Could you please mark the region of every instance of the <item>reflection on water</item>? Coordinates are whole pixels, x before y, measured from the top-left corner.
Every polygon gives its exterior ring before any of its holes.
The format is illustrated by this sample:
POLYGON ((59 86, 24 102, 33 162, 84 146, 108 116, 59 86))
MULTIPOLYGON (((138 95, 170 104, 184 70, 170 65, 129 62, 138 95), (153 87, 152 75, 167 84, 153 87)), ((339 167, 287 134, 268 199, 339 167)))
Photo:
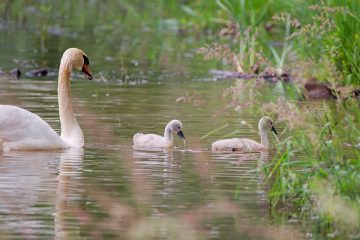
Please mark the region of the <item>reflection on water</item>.
POLYGON ((51 235, 52 230, 48 223, 53 217, 54 207, 52 203, 55 199, 55 193, 57 169, 60 159, 61 152, 35 152, 30 154, 26 152, 8 152, 0 156, 0 203, 1 201, 0 210, 1 220, 0 231, 7 235, 14 235, 20 238, 25 238, 32 235, 35 236, 39 234, 51 235))
MULTIPOLYGON (((158 85, 121 86, 76 80, 71 83, 76 113, 85 136, 87 146, 82 150, 69 150, 58 152, 5 152, 0 161, 0 216, 0 234, 6 236, 65 239, 80 238, 113 238, 148 239, 148 235, 154 238, 177 239, 191 238, 230 239, 236 238, 249 239, 282 239, 289 234, 295 238, 301 238, 299 232, 291 226, 278 226, 271 223, 268 213, 267 190, 261 174, 256 173, 255 169, 271 159, 271 153, 236 154, 232 153, 212 153, 209 149, 211 142, 231 132, 236 128, 240 128, 242 136, 257 139, 257 132, 247 128, 241 128, 240 122, 244 119, 255 127, 259 117, 246 112, 212 118, 212 114, 223 104, 213 97, 219 95, 219 88, 224 88, 230 83, 178 83, 158 85), (162 133, 166 123, 173 118, 180 118, 187 135, 186 148, 180 141, 176 142, 177 148, 164 151, 136 150, 132 148, 132 135, 138 131, 162 133), (208 104, 198 106, 174 102, 178 97, 195 88, 208 104), (201 141, 199 137, 227 122, 230 126, 201 141)), ((21 106, 40 115, 57 131, 60 127, 57 110, 56 81, 46 81, 21 79, 11 81, 5 80, 0 82, 0 101, 21 106)))
POLYGON ((81 189, 79 187, 82 170, 83 149, 69 149, 69 150, 50 152, 6 152, 1 156, 0 167, 1 171, 0 184, 0 198, 1 203, 0 207, 1 223, 0 231, 10 235, 25 238, 40 236, 50 238, 54 235, 58 239, 68 239, 64 233, 66 229, 66 215, 71 201, 75 201, 81 199, 81 189))
MULTIPOLYGON (((231 82, 217 82, 207 76, 196 76, 186 73, 182 65, 171 66, 167 63, 168 70, 141 69, 137 66, 127 69, 127 76, 123 78, 117 73, 95 74, 95 81, 88 81, 76 74, 72 82, 72 90, 75 112, 85 136, 85 147, 83 151, 69 150, 57 152, 5 152, 0 158, 0 238, 69 239, 85 238, 106 239, 294 239, 303 238, 295 226, 280 226, 272 223, 268 213, 267 186, 263 184, 263 176, 254 170, 271 159, 272 153, 235 154, 231 153, 210 153, 211 141, 221 138, 237 129, 242 137, 258 139, 256 128, 259 117, 252 109, 235 112, 224 111, 222 92, 231 82), (168 151, 133 150, 132 145, 133 134, 138 132, 162 134, 167 122, 172 119, 180 119, 187 138, 185 147, 175 138, 178 148, 168 151), (224 124, 229 124, 203 141, 199 138, 224 124), (243 120, 247 121, 254 129, 239 124, 243 120)), ((0 78, 0 103, 20 106, 39 115, 58 132, 60 127, 57 109, 56 76, 39 79, 12 79, 0 78)), ((25 68, 38 67, 49 58, 50 67, 56 68, 61 51, 67 46, 78 42, 72 39, 62 39, 61 44, 55 39, 48 47, 48 54, 39 54, 35 51, 36 39, 18 44, 25 47, 20 52, 12 41, 21 37, 8 35, 0 49, 7 52, 0 57, 0 66, 10 67, 11 59, 17 58, 25 68)), ((95 53, 88 52, 93 69, 109 68, 119 72, 117 61, 103 63, 103 51, 95 53)), ((198 62, 189 60, 184 62, 188 68, 198 71, 198 62)), ((87 41, 83 41, 88 49, 92 49, 87 41)))
POLYGON ((73 227, 67 227, 69 226, 66 222, 66 214, 71 211, 71 202, 81 199, 81 183, 80 181, 82 172, 83 158, 84 153, 83 149, 68 149, 61 153, 60 160, 58 167, 58 172, 55 204, 54 219, 54 223, 55 239, 69 239, 71 235, 67 232, 73 232, 73 227))

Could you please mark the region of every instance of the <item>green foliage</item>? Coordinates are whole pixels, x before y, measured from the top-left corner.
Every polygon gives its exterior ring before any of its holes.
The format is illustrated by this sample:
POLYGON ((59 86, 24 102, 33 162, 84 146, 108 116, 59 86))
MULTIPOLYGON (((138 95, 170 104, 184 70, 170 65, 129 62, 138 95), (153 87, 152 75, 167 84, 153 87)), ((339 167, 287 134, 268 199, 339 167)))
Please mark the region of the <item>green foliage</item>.
POLYGON ((309 8, 313 13, 311 21, 307 24, 297 33, 304 42, 304 48, 307 52, 306 55, 314 58, 319 62, 329 59, 335 65, 337 70, 342 74, 342 79, 337 79, 337 82, 344 84, 360 84, 360 61, 359 57, 360 49, 359 43, 360 20, 360 1, 347 1, 329 0, 327 1, 321 1, 320 4, 311 6, 309 8))
MULTIPOLYGON (((307 114, 306 119, 307 125, 300 124, 291 131, 289 137, 279 143, 277 153, 273 161, 262 168, 271 184, 271 189, 268 195, 272 208, 277 209, 292 204, 294 211, 306 216, 317 214, 321 217, 317 223, 325 234, 330 233, 335 230, 342 234, 350 235, 359 233, 360 217, 360 210, 359 206, 360 200, 360 160, 359 137, 360 129, 358 119, 360 113, 359 108, 359 103, 355 101, 348 101, 343 106, 339 106, 337 110, 345 116, 340 122, 335 122, 328 105, 324 103, 324 107, 321 114, 307 114), (323 225, 324 221, 332 224, 323 225), (308 208, 305 206, 313 206, 308 208)), ((304 111, 301 109, 293 109, 293 111, 304 111)))

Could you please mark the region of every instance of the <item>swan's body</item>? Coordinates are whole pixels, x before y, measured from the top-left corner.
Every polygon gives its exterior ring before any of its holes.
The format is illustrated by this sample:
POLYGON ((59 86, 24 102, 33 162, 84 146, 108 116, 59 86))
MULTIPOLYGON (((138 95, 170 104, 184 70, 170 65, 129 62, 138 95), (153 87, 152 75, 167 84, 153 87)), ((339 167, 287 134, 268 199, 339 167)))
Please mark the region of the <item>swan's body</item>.
POLYGON ((136 133, 133 138, 133 147, 136 148, 173 148, 174 146, 173 137, 172 133, 177 133, 177 134, 180 138, 185 139, 185 138, 182 131, 181 132, 182 125, 180 121, 176 120, 172 120, 166 125, 164 133, 164 137, 156 134, 150 134, 136 133))
POLYGON ((58 92, 59 112, 61 124, 61 137, 43 120, 37 115, 19 107, 8 105, 0 105, 0 150, 33 150, 62 149, 72 147, 81 148, 84 144, 84 138, 80 127, 74 115, 70 92, 70 74, 73 68, 81 69, 91 80, 92 77, 88 69, 89 62, 85 54, 81 49, 71 48, 64 52, 60 65, 58 84, 58 92))
POLYGON ((0 136, 2 143, 3 150, 30 150, 42 148, 43 149, 59 149, 68 147, 68 145, 50 126, 37 115, 19 107, 7 105, 0 105, 0 136))
POLYGON ((260 137, 261 139, 261 143, 259 143, 253 140, 244 138, 242 139, 238 138, 218 140, 212 144, 212 151, 227 151, 248 152, 255 152, 260 151, 267 150, 269 145, 266 129, 267 128, 271 129, 276 135, 277 133, 273 125, 271 118, 267 117, 262 117, 264 118, 261 118, 258 125, 260 137))

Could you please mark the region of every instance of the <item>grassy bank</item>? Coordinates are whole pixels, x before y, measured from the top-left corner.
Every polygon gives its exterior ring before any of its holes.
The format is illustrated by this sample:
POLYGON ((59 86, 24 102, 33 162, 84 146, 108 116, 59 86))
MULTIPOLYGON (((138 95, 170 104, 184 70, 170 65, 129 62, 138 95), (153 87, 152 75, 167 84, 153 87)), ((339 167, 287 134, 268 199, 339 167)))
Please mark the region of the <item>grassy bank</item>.
MULTIPOLYGON (((237 111, 242 112, 247 108, 262 110, 260 116, 272 116, 281 131, 278 137, 280 141, 275 146, 276 152, 273 158, 269 163, 258 168, 258 173, 266 176, 264 181, 269 187, 268 195, 270 209, 275 221, 288 222, 301 222, 309 235, 311 233, 314 239, 325 239, 329 238, 342 239, 355 239, 359 237, 360 217, 360 136, 360 116, 359 103, 357 99, 318 102, 314 104, 305 104, 298 100, 299 95, 295 86, 279 82, 271 87, 263 88, 261 82, 237 80, 235 84, 225 91, 231 106, 237 111)), ((254 115, 258 114, 255 110, 254 115)))
POLYGON ((333 85, 356 85, 360 84, 359 46, 358 42, 360 26, 360 3, 351 1, 339 1, 327 0, 314 4, 313 1, 304 1, 300 4, 296 1, 281 5, 280 1, 264 1, 258 5, 248 1, 239 1, 244 4, 239 7, 231 4, 219 4, 219 8, 229 13, 228 25, 220 31, 219 38, 210 44, 204 46, 199 52, 205 54, 205 59, 217 59, 232 70, 249 73, 262 71, 267 72, 271 71, 280 75, 284 73, 291 74, 296 80, 317 79, 333 85))
POLYGON ((272 185, 268 196, 273 209, 287 210, 287 217, 295 216, 301 218, 312 219, 314 234, 316 233, 323 237, 331 237, 342 238, 346 235, 349 239, 359 237, 360 217, 360 162, 359 135, 360 131, 359 122, 360 117, 359 104, 356 100, 337 105, 335 109, 330 110, 329 105, 324 103, 322 111, 313 111, 304 109, 293 103, 282 100, 264 105, 264 110, 277 114, 279 122, 285 122, 288 137, 279 144, 277 153, 273 161, 261 169, 266 173, 267 181, 272 185))
MULTIPOLYGON (((355 99, 349 99, 345 92, 338 91, 340 99, 335 108, 330 108, 328 103, 324 103, 322 110, 304 108, 296 101, 301 95, 297 90, 281 83, 276 85, 271 93, 265 93, 256 89, 257 84, 238 81, 230 90, 232 96, 231 100, 236 109, 241 109, 249 103, 263 110, 264 114, 270 115, 274 114, 278 123, 282 122, 286 128, 280 138, 284 140, 277 145, 277 152, 272 162, 260 169, 266 176, 266 180, 270 187, 268 196, 274 215, 282 214, 286 220, 302 221, 311 236, 317 239, 333 238, 338 239, 348 238, 355 239, 359 237, 360 217, 360 151, 359 102, 355 99), (272 102, 261 106, 258 99, 265 99, 272 102)), ((205 58, 219 60, 231 70, 248 73, 271 71, 279 75, 286 72, 292 75, 297 83, 315 79, 327 82, 336 92, 339 85, 356 85, 360 84, 358 55, 359 47, 359 3, 350 1, 332 1, 328 0, 314 5, 308 0, 306 8, 302 9, 302 15, 278 12, 264 30, 258 24, 242 25, 229 25, 221 31, 219 40, 200 49, 200 53, 205 54, 205 58)))

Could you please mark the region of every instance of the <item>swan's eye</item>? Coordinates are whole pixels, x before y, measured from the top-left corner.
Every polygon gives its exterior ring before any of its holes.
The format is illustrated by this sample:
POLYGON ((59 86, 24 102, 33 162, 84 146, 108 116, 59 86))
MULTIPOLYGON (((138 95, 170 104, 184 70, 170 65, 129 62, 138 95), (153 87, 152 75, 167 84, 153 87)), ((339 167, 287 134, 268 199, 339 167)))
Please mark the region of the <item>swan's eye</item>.
POLYGON ((89 65, 89 60, 84 54, 83 56, 84 60, 84 64, 87 65, 89 65))
POLYGON ((179 125, 178 127, 179 131, 181 128, 179 125))

